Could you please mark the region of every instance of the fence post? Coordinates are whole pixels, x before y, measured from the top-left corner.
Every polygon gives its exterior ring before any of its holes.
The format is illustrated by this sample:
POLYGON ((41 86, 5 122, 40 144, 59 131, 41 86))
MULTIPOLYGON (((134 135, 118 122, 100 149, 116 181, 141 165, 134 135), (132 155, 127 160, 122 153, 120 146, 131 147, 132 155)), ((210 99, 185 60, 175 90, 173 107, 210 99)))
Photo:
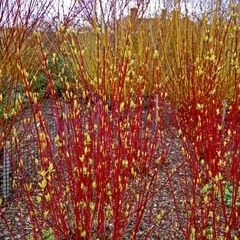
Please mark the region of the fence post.
POLYGON ((225 124, 226 110, 227 102, 225 99, 223 102, 222 116, 222 126, 226 125, 225 124))
POLYGON ((156 122, 157 124, 159 113, 158 108, 159 110, 159 98, 158 94, 155 95, 156 103, 156 107, 155 105, 156 109, 156 122))
POLYGON ((223 128, 222 135, 222 142, 224 142, 224 131, 225 125, 226 111, 227 101, 225 100, 223 100, 222 116, 222 130, 223 128))
POLYGON ((6 149, 7 142, 6 140, 4 145, 3 152, 3 199, 7 199, 10 193, 10 159, 6 149))

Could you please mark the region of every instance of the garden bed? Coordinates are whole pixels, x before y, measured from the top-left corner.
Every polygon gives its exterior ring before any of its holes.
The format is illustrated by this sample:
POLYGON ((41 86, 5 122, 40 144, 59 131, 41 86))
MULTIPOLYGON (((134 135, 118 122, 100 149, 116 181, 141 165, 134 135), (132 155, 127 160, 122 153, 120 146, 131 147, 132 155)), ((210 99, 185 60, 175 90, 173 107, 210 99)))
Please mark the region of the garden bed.
MULTIPOLYGON (((134 210, 130 212, 126 224, 121 228, 124 233, 124 239, 130 239, 137 224, 136 239, 144 239, 147 235, 147 239, 186 239, 191 232, 189 225, 192 217, 189 213, 196 214, 194 218, 200 228, 210 232, 212 219, 212 209, 216 209, 216 214, 220 215, 219 222, 220 226, 227 226, 229 217, 231 213, 231 208, 222 211, 221 199, 211 200, 211 204, 206 206, 207 211, 201 208, 205 205, 193 205, 192 196, 197 197, 196 204, 200 204, 205 195, 211 198, 211 188, 208 193, 204 192, 208 182, 197 184, 197 189, 193 182, 194 169, 192 165, 195 161, 190 159, 186 152, 194 158, 194 152, 191 143, 187 143, 179 133, 176 126, 179 124, 174 116, 175 115, 169 103, 165 103, 165 111, 159 112, 160 119, 156 125, 156 112, 147 105, 141 109, 142 113, 136 116, 140 117, 142 125, 137 139, 127 137, 136 149, 142 149, 154 143, 154 151, 145 156, 136 169, 136 176, 129 180, 129 187, 125 194, 126 199, 130 200, 132 196, 138 196, 134 201, 134 197, 131 203, 134 210), (203 222, 205 211, 209 213, 208 222, 203 222), (157 130, 159 139, 154 142, 154 137, 157 130), (151 183, 149 191, 147 191, 146 183, 151 183), (144 209, 139 209, 137 205, 144 206, 144 209), (137 222, 141 214, 141 221, 137 222), (146 131, 147 127, 148 125, 150 131, 146 131), (138 141, 143 142, 139 146, 138 141), (144 191, 140 192, 143 187, 144 191)), ((56 135, 60 134, 60 127, 65 131, 66 151, 72 152, 77 151, 74 141, 76 130, 71 119, 64 119, 64 114, 68 115, 73 109, 71 105, 53 105, 49 99, 41 105, 25 110, 16 123, 17 135, 20 136, 18 144, 13 146, 10 154, 12 161, 16 158, 18 163, 21 158, 25 169, 19 172, 23 174, 17 181, 21 180, 21 184, 33 182, 33 190, 41 181, 37 173, 41 170, 41 164, 36 164, 36 158, 40 162, 41 158, 54 159, 54 169, 62 175, 66 182, 70 181, 67 163, 58 158, 59 154, 65 159, 65 150, 57 150, 56 135), (39 138, 37 132, 42 130, 46 133, 49 146, 43 151, 39 151, 39 138), (35 122, 33 117, 33 108, 38 117, 35 122)), ((10 196, 1 206, 1 213, 17 239, 21 239, 26 236, 30 237, 33 233, 30 222, 28 201, 22 194, 23 189, 15 189, 10 196)), ((122 135, 118 135, 118 113, 114 122, 108 122, 115 110, 111 108, 106 111, 97 103, 98 111, 93 104, 89 109, 88 103, 80 101, 79 106, 82 110, 78 118, 78 125, 82 132, 88 132, 90 122, 94 119, 92 125, 101 124, 105 121, 112 127, 110 132, 101 133, 108 137, 119 147, 123 139, 131 133, 127 131, 122 135)), ((110 220, 105 222, 105 237, 110 240, 113 236, 113 222, 110 220)), ((134 126, 134 112, 127 113, 127 119, 122 111, 120 121, 122 125, 130 122, 134 126)), ((5 230, 0 234, 0 239, 12 239, 11 234, 2 221, 0 228, 5 230)), ((74 239, 74 225, 70 225, 71 233, 59 235, 60 239, 74 239)), ((127 145, 121 154, 122 159, 128 156, 134 159, 134 148, 129 152, 127 145)), ((93 223, 92 228, 93 239, 102 238, 97 225, 93 223)), ((230 236, 236 236, 240 222, 236 222, 230 236)), ((97 134, 105 129, 100 125, 90 134, 97 134)), ((50 221, 45 221, 45 229, 54 228, 50 221)), ((73 153, 70 166, 74 167, 77 158, 73 153)), ((33 199, 40 193, 39 188, 31 194, 33 199)), ((224 227, 220 227, 217 232, 224 237, 224 227)), ((100 146, 104 146, 104 140, 96 137, 100 146)), ((106 200, 104 207, 106 212, 109 200, 106 200)), ((35 210, 42 212, 41 208, 34 206, 35 210)), ((112 162, 112 156, 109 151, 109 162, 112 162)), ((93 158, 93 165, 99 159, 93 158)), ((93 153, 97 152, 97 148, 92 149, 93 153)), ((98 214, 93 222, 97 222, 98 214)), ((104 191, 108 192, 103 183, 104 191)), ((205 174, 204 166, 201 171, 205 174)), ((84 134, 83 138, 88 139, 84 134)), ((73 191, 72 196, 76 197, 73 191)), ((133 137, 138 135, 129 135, 133 137)), ((111 171, 110 175, 115 173, 111 171)))
MULTIPOLYGON (((163 216, 161 221, 157 224, 150 235, 151 239, 176 239, 176 237, 183 239, 181 232, 177 223, 178 221, 174 208, 175 205, 178 209, 179 217, 184 226, 184 213, 181 209, 181 201, 183 201, 183 194, 179 180, 183 174, 183 169, 184 165, 178 168, 182 158, 181 149, 181 145, 176 133, 174 126, 170 126, 164 130, 164 147, 166 152, 169 152, 167 159, 162 160, 162 166, 158 170, 157 176, 155 179, 155 186, 161 186, 157 194, 149 198, 146 209, 137 234, 138 239, 142 238, 154 223, 154 220, 148 221, 161 212, 163 216), (171 174, 169 181, 166 174, 171 174), (174 198, 173 194, 178 197, 174 198)), ((24 205, 25 205, 24 201, 16 191, 11 193, 10 199, 11 201, 3 203, 2 209, 1 210, 9 221, 15 236, 19 236, 19 239, 23 238, 22 234, 31 233, 29 220, 24 205), (21 212, 24 220, 24 227, 19 222, 19 212, 21 212), (22 210, 18 211, 20 207, 22 210)), ((32 171, 31 166, 35 169, 34 159, 39 157, 39 152, 36 139, 36 129, 34 132, 35 125, 33 121, 28 127, 25 133, 26 127, 21 127, 22 121, 17 121, 16 125, 18 130, 18 134, 23 135, 29 135, 29 139, 19 143, 21 159, 24 159, 24 164, 29 174, 34 178, 32 173, 30 172, 36 172, 36 169, 32 171)), ((53 115, 50 111, 51 107, 50 101, 46 101, 42 107, 42 111, 46 124, 51 132, 51 136, 53 139, 56 134, 56 127, 54 127, 54 120, 53 115)), ((132 231, 135 224, 135 215, 133 214, 129 223, 126 227, 126 240, 132 231)), ((159 141, 156 149, 154 159, 159 159, 162 154, 163 147, 159 141)), ((0 237, 6 239, 11 239, 11 236, 7 229, 2 224, 1 228, 5 230, 0 237)), ((135 186, 130 189, 138 190, 138 182, 141 181, 136 179, 131 183, 135 186)), ((28 109, 24 113, 24 118, 32 116, 32 110, 28 109)), ((150 135, 155 129, 155 122, 151 126, 151 130, 150 135)), ((83 119, 82 122, 86 122, 86 118, 82 115, 83 119)), ((143 117, 143 121, 146 121, 146 117, 143 117)), ((151 176, 146 176, 144 177, 148 178, 151 176)), ((23 117, 18 118, 23 120, 23 117)), ((109 227, 111 228, 111 223, 109 227)))

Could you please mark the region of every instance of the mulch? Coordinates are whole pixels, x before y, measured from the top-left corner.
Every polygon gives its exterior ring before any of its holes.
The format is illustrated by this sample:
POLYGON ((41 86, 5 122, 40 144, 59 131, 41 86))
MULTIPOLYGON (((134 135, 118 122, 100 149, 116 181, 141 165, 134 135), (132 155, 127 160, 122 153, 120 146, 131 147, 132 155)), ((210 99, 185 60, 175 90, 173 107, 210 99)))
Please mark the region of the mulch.
MULTIPOLYGON (((149 235, 148 239, 157 239, 161 240, 170 239, 184 239, 183 233, 179 225, 179 221, 185 231, 185 213, 182 207, 182 203, 186 197, 181 185, 184 185, 186 180, 190 186, 191 183, 191 175, 189 170, 187 168, 187 176, 184 175, 184 169, 187 165, 183 164, 183 158, 181 148, 181 142, 174 126, 169 125, 170 120, 166 118, 166 125, 170 126, 163 131, 164 137, 165 151, 169 151, 164 159, 162 166, 158 170, 155 186, 161 188, 148 203, 137 234, 137 239, 143 239, 152 224, 151 219, 162 211, 163 215, 161 221, 159 221, 149 235), (168 174, 172 175, 171 176, 169 181, 168 174), (177 209, 178 216, 176 213, 177 209)), ((30 236, 31 232, 29 218, 27 217, 26 206, 20 195, 17 199, 13 192, 8 201, 7 201, 2 204, 0 214, 2 213, 6 218, 14 233, 15 239, 24 239, 24 235, 30 236), (20 224, 24 221, 24 227, 20 224), (25 220, 20 221, 20 218, 25 220)), ((37 146, 33 144, 35 142, 30 140, 26 142, 23 141, 21 148, 22 158, 26 160, 29 159, 29 151, 31 150, 36 151, 37 146)), ((43 104, 42 111, 45 119, 49 128, 53 127, 53 117, 50 111, 51 108, 49 100, 43 104)), ((0 239, 9 240, 13 238, 0 217, 0 239)), ((130 239, 129 237, 135 222, 134 223, 134 215, 130 223, 127 227, 126 232, 126 239, 130 239)), ((21 135, 23 130, 21 127, 21 116, 16 123, 18 134, 21 135)), ((156 152, 156 157, 162 154, 163 147, 159 141, 156 152)), ((27 109, 24 113, 25 116, 31 116, 33 110, 27 109)), ((29 127, 29 131, 34 135, 34 130, 29 127)), ((150 130, 154 132, 154 127, 150 130)))

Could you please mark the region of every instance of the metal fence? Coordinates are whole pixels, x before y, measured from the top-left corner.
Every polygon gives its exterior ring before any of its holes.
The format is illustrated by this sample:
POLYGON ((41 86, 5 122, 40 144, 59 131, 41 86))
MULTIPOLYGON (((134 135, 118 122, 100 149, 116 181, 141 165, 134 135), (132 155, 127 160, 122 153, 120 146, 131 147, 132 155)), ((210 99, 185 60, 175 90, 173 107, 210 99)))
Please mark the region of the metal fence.
MULTIPOLYGON (((28 133, 27 138, 23 137, 21 142, 19 142, 18 151, 9 143, 11 142, 5 142, 3 150, 0 154, 0 198, 7 199, 11 196, 12 190, 12 183, 14 176, 13 177, 14 172, 13 167, 10 161, 14 161, 17 159, 23 159, 24 163, 24 167, 28 170, 29 175, 31 175, 33 166, 33 159, 39 159, 39 149, 37 137, 37 130, 34 124, 28 131, 32 133, 28 133), (20 155, 16 156, 17 152, 20 155)), ((55 122, 54 117, 50 112, 50 117, 48 123, 48 128, 50 131, 50 137, 54 138, 57 133, 56 120, 55 122)), ((226 115, 226 101, 224 101, 222 112, 222 126, 224 126, 224 122, 226 115)), ((159 99, 157 95, 156 96, 155 102, 156 106, 156 119, 159 113, 158 107, 159 103, 159 99)), ((68 114, 68 110, 67 106, 64 106, 64 112, 68 114)))
MULTIPOLYGON (((25 171, 28 177, 32 177, 33 172, 32 169, 36 166, 34 160, 40 159, 39 152, 39 148, 38 144, 39 142, 37 138, 37 127, 33 123, 29 128, 24 131, 18 140, 17 149, 15 144, 10 141, 5 141, 2 151, 0 155, 0 198, 6 200, 12 197, 13 189, 12 185, 14 180, 16 171, 14 170, 18 165, 20 159, 23 163, 25 171)), ((56 134, 56 128, 54 118, 53 116, 49 118, 49 122, 47 127, 50 131, 49 137, 53 138, 56 134)), ((19 124, 18 128, 24 128, 19 124)))

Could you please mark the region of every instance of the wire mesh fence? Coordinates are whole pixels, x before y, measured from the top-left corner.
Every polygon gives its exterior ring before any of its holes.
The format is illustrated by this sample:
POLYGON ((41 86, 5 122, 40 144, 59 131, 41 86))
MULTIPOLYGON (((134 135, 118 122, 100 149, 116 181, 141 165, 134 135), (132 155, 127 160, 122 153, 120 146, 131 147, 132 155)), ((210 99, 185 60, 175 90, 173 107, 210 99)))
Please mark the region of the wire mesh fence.
MULTIPOLYGON (((39 124, 33 121, 34 118, 30 112, 22 114, 26 116, 22 117, 29 120, 31 119, 31 123, 30 120, 26 125, 26 121, 20 121, 16 124, 18 138, 16 142, 13 137, 13 132, 9 140, 4 142, 4 145, 0 154, 0 198, 6 200, 10 199, 14 197, 13 193, 13 189, 15 184, 17 169, 21 164, 24 168, 24 181, 27 180, 34 179, 37 170, 36 168, 40 169, 41 165, 40 156, 39 145, 39 132, 40 128, 39 124)), ((44 114, 47 121, 47 127, 49 131, 48 137, 53 139, 57 132, 56 127, 56 122, 53 113, 44 114)), ((18 178, 23 179, 20 172, 18 178)))
POLYGON ((7 153, 6 154, 6 149, 4 146, 3 155, 3 177, 2 175, 3 181, 2 194, 4 199, 5 199, 9 196, 10 192, 10 169, 11 171, 10 164, 10 159, 7 153))
MULTIPOLYGON (((22 125, 24 125, 24 121, 20 121, 18 124, 18 129, 24 129, 23 133, 19 133, 25 135, 21 139, 17 145, 12 143, 9 141, 5 141, 5 143, 2 152, 0 152, 0 197, 6 200, 11 198, 15 178, 14 173, 15 173, 14 168, 17 162, 23 163, 24 167, 29 179, 34 179, 35 175, 37 171, 36 166, 36 162, 38 162, 37 167, 39 170, 41 167, 41 161, 38 160, 40 159, 39 138, 38 133, 40 128, 39 123, 34 123, 33 118, 31 123, 29 123, 27 127, 22 125)), ((43 114, 47 125, 47 129, 49 130, 48 134, 51 141, 54 141, 54 137, 57 135, 60 128, 58 121, 56 116, 54 116, 54 112, 49 109, 45 109, 43 114)), ((63 130, 66 136, 71 135, 72 129, 68 124, 67 120, 61 122, 65 124, 63 127, 63 130)), ((160 114, 167 114, 163 113, 159 110, 159 99, 157 94, 155 98, 156 120, 160 114)), ((226 104, 224 101, 222 112, 222 125, 223 127, 226 115, 226 104)), ((66 115, 68 115, 70 110, 66 103, 62 106, 62 111, 66 115)), ((52 144, 52 154, 54 157, 54 152, 56 152, 55 146, 56 145, 52 144)), ((28 117, 32 118, 31 112, 27 113, 28 117)), ((95 120, 98 125, 97 117, 95 120)), ((68 137, 66 137, 66 142, 68 141, 68 137)), ((26 179, 26 176, 23 178, 26 179)))

